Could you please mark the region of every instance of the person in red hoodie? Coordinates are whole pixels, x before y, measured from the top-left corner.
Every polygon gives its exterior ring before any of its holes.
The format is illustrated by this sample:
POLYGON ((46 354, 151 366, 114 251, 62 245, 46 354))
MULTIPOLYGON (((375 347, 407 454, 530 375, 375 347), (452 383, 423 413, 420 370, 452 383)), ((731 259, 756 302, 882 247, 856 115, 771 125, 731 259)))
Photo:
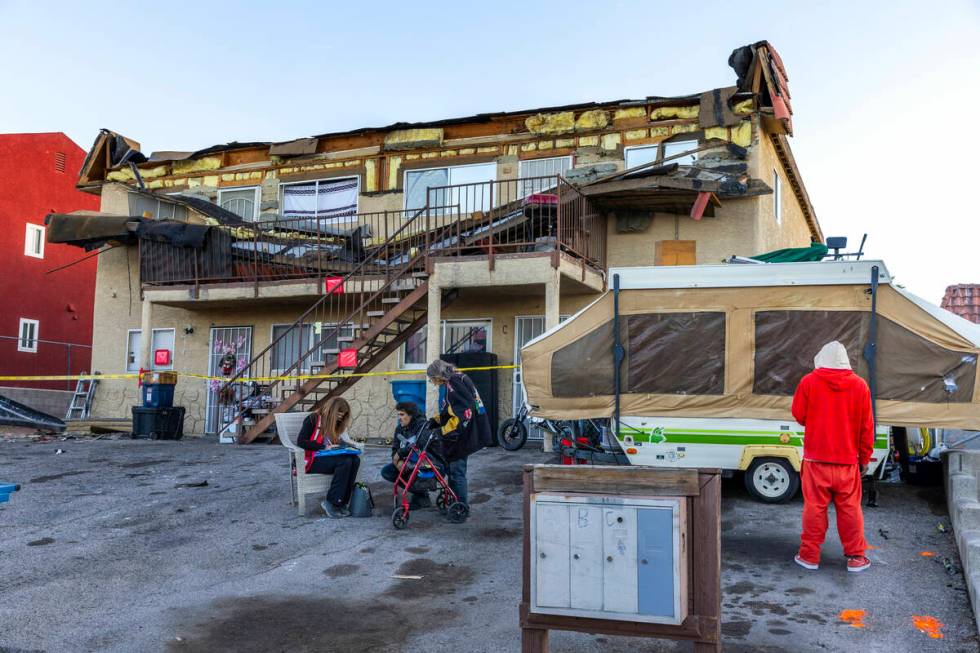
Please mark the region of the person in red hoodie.
POLYGON ((808 569, 818 569, 820 560, 820 551, 828 526, 827 506, 833 501, 837 519, 837 527, 847 561, 848 572, 859 572, 868 568, 861 501, 862 492, 861 479, 867 470, 874 444, 874 425, 870 392, 867 383, 852 371, 845 347, 836 340, 824 345, 815 358, 815 370, 804 377, 797 388, 792 403, 792 413, 797 422, 805 427, 803 460, 801 478, 804 501, 801 542, 795 562, 808 569))

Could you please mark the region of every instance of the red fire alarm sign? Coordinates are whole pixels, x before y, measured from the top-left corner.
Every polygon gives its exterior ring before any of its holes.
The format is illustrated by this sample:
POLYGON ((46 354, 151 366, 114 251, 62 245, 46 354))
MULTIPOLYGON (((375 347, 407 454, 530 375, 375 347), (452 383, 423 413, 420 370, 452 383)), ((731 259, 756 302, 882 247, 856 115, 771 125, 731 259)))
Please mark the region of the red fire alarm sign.
POLYGON ((358 363, 357 356, 357 349, 350 348, 348 349, 344 349, 339 352, 338 359, 338 367, 344 369, 351 369, 356 368, 358 363))
POLYGON ((171 354, 170 350, 164 349, 159 349, 154 351, 154 365, 169 365, 171 361, 171 354))

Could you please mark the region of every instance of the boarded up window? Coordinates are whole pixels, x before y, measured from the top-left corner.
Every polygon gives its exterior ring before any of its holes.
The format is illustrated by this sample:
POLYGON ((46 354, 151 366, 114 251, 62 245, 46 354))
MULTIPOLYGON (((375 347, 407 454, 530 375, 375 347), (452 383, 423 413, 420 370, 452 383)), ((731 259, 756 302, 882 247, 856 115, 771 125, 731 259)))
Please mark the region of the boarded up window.
MULTIPOLYGON (((753 393, 760 394, 791 396, 804 375, 813 370, 813 359, 822 346, 834 339, 846 346, 852 367, 865 381, 869 380, 868 367, 862 353, 869 337, 870 313, 847 311, 759 311, 755 318, 755 371, 753 393)), ((877 366, 877 399, 933 403, 956 402, 969 402, 972 397, 976 375, 976 356, 968 352, 949 350, 929 341, 884 317, 879 317, 877 366)))
POLYGON ((665 241, 657 241, 655 245, 655 265, 696 265, 696 241, 690 240, 667 240, 665 241))
POLYGON ((627 317, 628 345, 629 356, 627 364, 628 375, 627 392, 634 393, 679 394, 700 394, 719 395, 724 393, 725 337, 725 314, 721 312, 687 312, 632 315, 627 317))

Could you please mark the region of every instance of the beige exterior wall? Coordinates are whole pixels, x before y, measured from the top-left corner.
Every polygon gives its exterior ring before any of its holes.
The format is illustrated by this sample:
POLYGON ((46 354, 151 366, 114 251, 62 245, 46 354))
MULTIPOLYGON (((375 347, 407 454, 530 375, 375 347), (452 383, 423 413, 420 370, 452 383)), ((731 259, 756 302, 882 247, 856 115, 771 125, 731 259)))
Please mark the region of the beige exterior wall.
MULTIPOLYGON (((713 217, 695 221, 685 215, 655 214, 649 228, 642 233, 617 234, 615 220, 608 221, 608 266, 654 265, 655 242, 674 239, 695 240, 697 264, 717 263, 734 254, 751 255, 777 248, 809 245, 810 235, 800 206, 783 170, 783 225, 775 225, 772 195, 725 201, 713 217)), ((429 153, 389 152, 383 169, 378 159, 357 158, 353 167, 345 163, 279 164, 277 169, 229 173, 216 168, 151 178, 151 187, 165 192, 190 191, 216 202, 218 187, 261 186, 262 211, 277 211, 282 174, 323 174, 324 178, 347 172, 361 176, 360 212, 403 211, 404 197, 398 187, 407 165, 421 165, 429 153)), ((174 368, 185 373, 207 374, 210 328, 252 326, 251 352, 253 356, 269 345, 273 324, 290 324, 317 298, 312 294, 305 299, 270 298, 218 306, 204 302, 192 308, 153 305, 152 327, 175 329, 174 368)), ((690 122, 670 120, 667 127, 634 129, 610 124, 603 134, 552 136, 540 131, 528 136, 533 142, 486 147, 463 147, 433 155, 432 167, 453 164, 445 156, 495 156, 498 180, 517 179, 520 158, 573 155, 576 167, 611 162, 623 168, 623 146, 656 142, 692 130, 690 122)), ((140 328, 141 305, 138 255, 135 247, 109 249, 99 257, 96 289, 93 368, 103 373, 124 373, 128 330, 140 328)), ((545 315, 545 287, 521 285, 507 288, 464 288, 456 301, 442 312, 443 319, 488 319, 492 321, 492 349, 503 366, 514 363, 515 316, 545 315)), ((389 387, 392 379, 423 378, 389 374, 399 369, 400 356, 394 354, 373 370, 380 375, 360 380, 346 395, 354 410, 353 433, 358 436, 388 436, 392 428, 394 404, 389 387)), ((95 396, 94 414, 103 417, 124 417, 138 401, 136 380, 104 380, 95 396)), ((185 378, 177 384, 175 404, 187 407, 186 433, 199 434, 204 432, 207 381, 185 378)), ((771 142, 753 119, 749 164, 750 175, 772 185, 772 170, 780 166, 771 142)), ((109 184, 102 187, 102 212, 128 214, 127 187, 109 184)), ((512 408, 512 370, 499 370, 500 418, 510 416, 512 408)), ((560 313, 571 315, 599 295, 588 290, 585 294, 561 294, 560 313)))
POLYGON ((756 129, 753 139, 753 146, 750 151, 749 172, 752 177, 760 179, 772 188, 774 181, 774 174, 779 174, 782 184, 782 221, 777 223, 774 208, 774 199, 772 194, 757 198, 758 205, 754 211, 755 223, 755 254, 788 247, 807 247, 811 242, 811 234, 798 199, 794 193, 786 171, 777 156, 770 136, 756 129))

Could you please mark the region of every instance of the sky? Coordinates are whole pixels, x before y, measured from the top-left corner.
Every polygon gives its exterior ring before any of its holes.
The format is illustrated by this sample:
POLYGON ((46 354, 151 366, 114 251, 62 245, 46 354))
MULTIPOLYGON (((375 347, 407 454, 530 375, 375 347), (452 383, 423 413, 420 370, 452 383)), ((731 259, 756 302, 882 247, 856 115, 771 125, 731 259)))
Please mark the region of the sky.
POLYGON ((545 2, 498 0, 493 3, 429 2, 201 2, 51 2, 0 0, 0 132, 63 131, 87 150, 102 126, 139 141, 143 150, 193 150, 228 141, 276 141, 355 128, 591 101, 689 94, 735 83, 726 59, 733 48, 765 38, 779 50, 788 72, 794 112, 793 151, 825 235, 847 236, 855 246, 868 233, 867 256, 884 259, 897 282, 937 304, 949 283, 980 283, 980 213, 975 204, 973 164, 980 150, 980 2, 754 2, 545 2))

